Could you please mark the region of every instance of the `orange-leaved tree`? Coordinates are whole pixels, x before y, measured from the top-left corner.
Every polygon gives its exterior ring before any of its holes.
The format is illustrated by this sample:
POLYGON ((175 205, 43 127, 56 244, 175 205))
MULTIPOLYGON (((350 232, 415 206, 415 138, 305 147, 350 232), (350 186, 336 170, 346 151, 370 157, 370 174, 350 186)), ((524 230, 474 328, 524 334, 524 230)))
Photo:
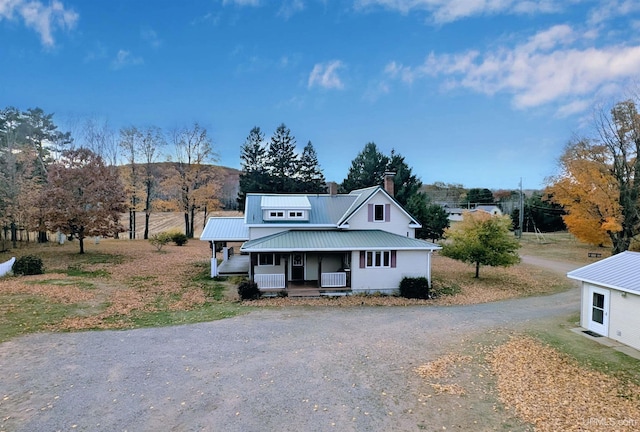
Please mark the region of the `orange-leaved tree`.
POLYGON ((76 237, 79 241, 80 253, 84 253, 84 239, 88 236, 110 236, 125 230, 119 223, 121 213, 126 210, 124 189, 116 172, 105 165, 101 157, 86 148, 63 151, 60 159, 50 166, 48 172, 48 183, 44 189, 42 198, 46 209, 46 225, 49 230, 54 231, 58 230, 62 233, 76 237))
POLYGON ((606 146, 586 140, 579 140, 568 144, 560 159, 561 173, 551 179, 551 184, 546 191, 552 200, 563 207, 568 212, 563 217, 565 224, 570 232, 583 242, 595 245, 611 245, 611 234, 621 230, 622 210, 618 200, 619 194, 618 183, 610 171, 611 164, 606 146))
POLYGON ((590 140, 582 139, 569 144, 560 161, 562 169, 560 175, 553 177, 547 190, 552 200, 562 205, 568 213, 565 217, 565 223, 571 232, 583 241, 594 244, 611 243, 613 254, 628 250, 632 239, 640 233, 640 160, 638 156, 640 152, 640 118, 634 101, 628 100, 616 104, 609 113, 601 112, 595 123, 598 137, 590 140))

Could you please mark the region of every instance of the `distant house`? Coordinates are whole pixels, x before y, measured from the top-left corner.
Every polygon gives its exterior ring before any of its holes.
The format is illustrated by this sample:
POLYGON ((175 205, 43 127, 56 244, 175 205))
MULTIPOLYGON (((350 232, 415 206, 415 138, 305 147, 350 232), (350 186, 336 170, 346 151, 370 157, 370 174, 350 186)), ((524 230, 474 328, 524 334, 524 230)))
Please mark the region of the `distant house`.
POLYGON ((226 255, 219 268, 219 274, 225 274, 230 267, 237 273, 238 265, 232 263, 243 262, 244 271, 265 293, 282 291, 297 292, 306 288, 325 294, 371 293, 375 292, 394 293, 403 277, 426 277, 430 283, 432 253, 441 248, 435 244, 415 238, 415 230, 421 226, 393 197, 393 177, 385 181, 386 188, 377 186, 354 191, 347 194, 330 193, 326 194, 247 194, 244 218, 210 218, 200 239, 213 242, 245 241, 240 248, 240 254, 226 255))
POLYGON ((479 205, 474 208, 474 209, 470 210, 471 212, 478 211, 482 211, 490 214, 494 216, 502 216, 502 212, 500 208, 494 205, 479 205))
POLYGON ((568 277, 581 282, 581 307, 580 324, 583 328, 640 350, 640 253, 627 251, 575 270, 568 273, 568 277))
POLYGON ((446 204, 442 206, 448 214, 449 221, 454 222, 462 221, 464 212, 471 212, 482 211, 494 215, 502 216, 502 212, 500 208, 496 206, 492 205, 479 205, 474 208, 470 209, 457 207, 450 207, 446 204))

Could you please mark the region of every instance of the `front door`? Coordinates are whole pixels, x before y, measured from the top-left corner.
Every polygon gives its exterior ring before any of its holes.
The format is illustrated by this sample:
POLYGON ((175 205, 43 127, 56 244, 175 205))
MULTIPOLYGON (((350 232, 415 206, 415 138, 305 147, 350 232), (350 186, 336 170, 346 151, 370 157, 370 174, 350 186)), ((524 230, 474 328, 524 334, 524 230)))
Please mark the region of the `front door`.
POLYGON ((610 291, 608 290, 594 287, 589 287, 589 298, 590 304, 588 328, 587 329, 604 336, 608 336, 609 310, 609 299, 610 291))
POLYGON ((304 259, 305 257, 303 253, 293 253, 292 258, 291 281, 304 281, 304 259))

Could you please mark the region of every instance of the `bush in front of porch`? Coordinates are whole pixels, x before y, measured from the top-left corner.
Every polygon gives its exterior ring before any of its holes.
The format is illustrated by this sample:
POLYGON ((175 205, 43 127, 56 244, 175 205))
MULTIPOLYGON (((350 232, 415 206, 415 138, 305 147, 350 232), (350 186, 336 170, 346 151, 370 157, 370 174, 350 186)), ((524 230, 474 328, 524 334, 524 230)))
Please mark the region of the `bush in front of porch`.
POLYGON ((257 283, 253 281, 247 280, 243 280, 238 286, 238 294, 242 300, 255 300, 260 298, 261 294, 260 290, 257 283))

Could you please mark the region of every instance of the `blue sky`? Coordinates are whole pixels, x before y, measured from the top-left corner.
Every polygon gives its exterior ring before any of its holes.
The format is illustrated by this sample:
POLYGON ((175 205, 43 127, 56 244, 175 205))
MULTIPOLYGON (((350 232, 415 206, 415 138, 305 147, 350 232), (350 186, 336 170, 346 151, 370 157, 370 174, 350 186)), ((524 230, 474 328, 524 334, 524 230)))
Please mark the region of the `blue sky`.
POLYGON ((368 142, 374 141, 384 153, 399 152, 425 184, 439 181, 473 187, 516 189, 521 177, 525 188, 542 188, 546 177, 556 172, 558 158, 566 142, 576 135, 589 135, 594 106, 607 106, 640 89, 640 0, 242 0, 162 1, 0 0, 0 107, 15 106, 21 109, 41 107, 81 143, 80 123, 90 118, 106 121, 113 127, 154 125, 168 130, 197 122, 207 128, 222 165, 240 168, 239 149, 253 126, 260 126, 268 138, 282 122, 292 130, 299 152, 309 140, 313 143, 327 180, 343 181, 352 161, 368 142))

